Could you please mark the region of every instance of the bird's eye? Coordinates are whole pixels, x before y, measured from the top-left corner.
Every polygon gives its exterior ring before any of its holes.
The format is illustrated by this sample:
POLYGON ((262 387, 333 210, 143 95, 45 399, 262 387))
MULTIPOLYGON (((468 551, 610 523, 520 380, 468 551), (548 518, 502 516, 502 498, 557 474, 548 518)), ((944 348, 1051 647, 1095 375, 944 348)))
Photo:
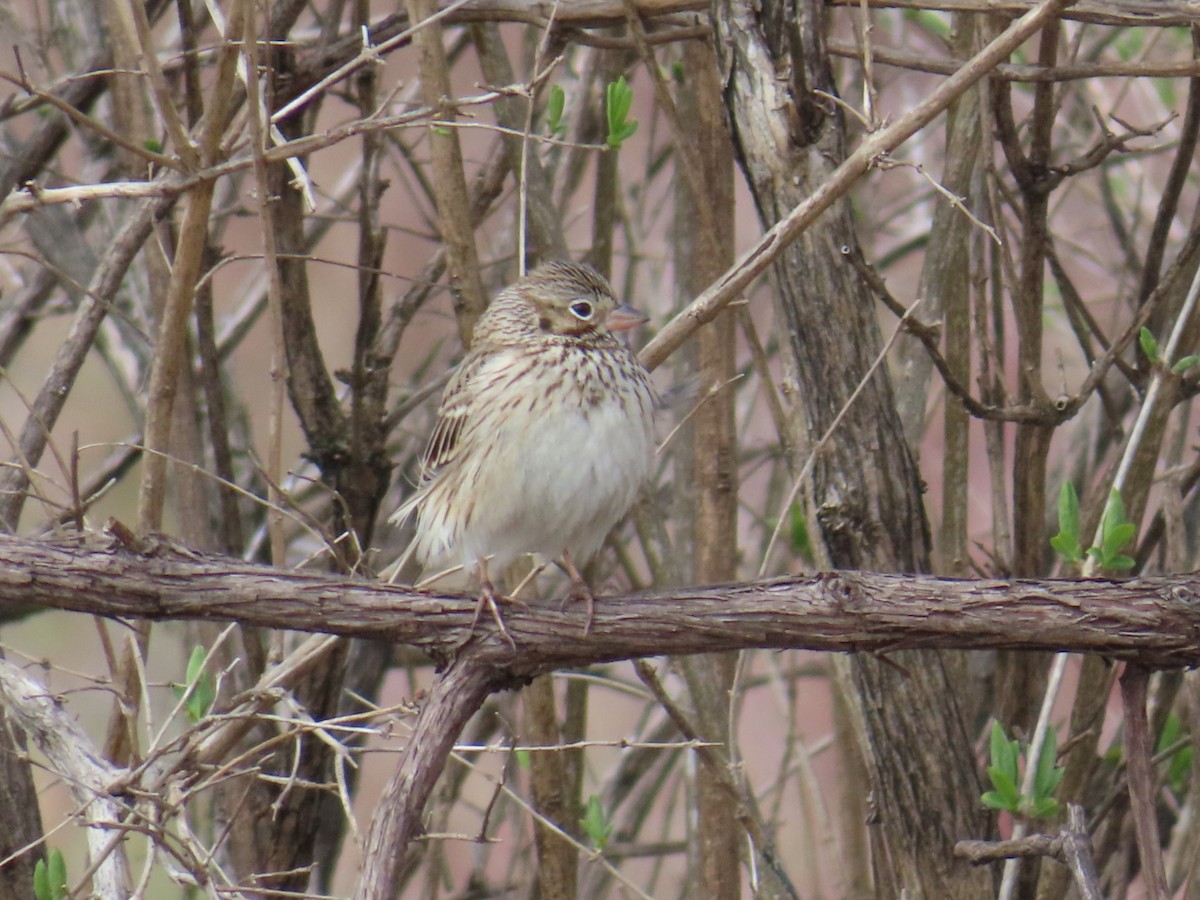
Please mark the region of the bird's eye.
POLYGON ((592 317, 594 313, 593 304, 586 300, 578 300, 573 303, 569 307, 572 313, 579 319, 583 321, 589 321, 592 317))

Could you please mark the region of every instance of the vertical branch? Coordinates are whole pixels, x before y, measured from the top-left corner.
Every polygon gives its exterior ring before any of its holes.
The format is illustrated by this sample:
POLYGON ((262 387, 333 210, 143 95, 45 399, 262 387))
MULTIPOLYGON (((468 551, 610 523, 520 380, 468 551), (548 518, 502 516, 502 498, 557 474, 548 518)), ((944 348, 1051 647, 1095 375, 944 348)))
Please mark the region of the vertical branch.
MULTIPOLYGON (((138 499, 138 529, 144 534, 161 530, 174 406, 181 370, 187 358, 187 324, 191 315, 192 299, 208 246, 208 222, 215 184, 209 179, 194 186, 184 198, 184 212, 175 247, 173 265, 159 325, 149 379, 144 442, 149 452, 143 455, 143 468, 138 499)), ((113 678, 124 699, 111 720, 106 750, 114 761, 124 762, 133 751, 133 723, 141 701, 139 678, 149 639, 149 624, 138 623, 125 645, 118 671, 113 678)), ((210 164, 224 126, 238 38, 239 12, 222 47, 220 72, 199 154, 186 134, 175 138, 182 162, 191 167, 210 164)), ((153 54, 148 28, 134 9, 134 17, 143 46, 143 59, 150 67, 153 84, 160 88, 161 74, 155 80, 156 62, 147 61, 153 54)), ((169 95, 160 89, 158 103, 169 103, 169 95)), ((170 118, 182 130, 172 106, 170 118)))
MULTIPOLYGON (((619 151, 610 148, 596 155, 596 172, 593 199, 592 239, 587 261, 608 278, 612 277, 613 254, 620 184, 619 173, 619 151)), ((625 67, 624 61, 618 53, 607 52, 600 55, 596 67, 600 88, 601 99, 600 122, 606 122, 607 110, 607 85, 621 74, 625 67)))
MULTIPOLYGON (((846 204, 840 202, 811 224, 775 260, 777 304, 809 433, 823 436, 836 418, 840 423, 813 470, 813 501, 823 542, 832 565, 918 572, 930 566, 928 527, 922 505, 919 472, 906 441, 888 374, 881 368, 859 388, 883 342, 865 285, 842 261, 845 252, 858 253, 854 223, 846 204)), ((873 658, 853 658, 854 691, 862 695, 863 750, 872 779, 880 827, 875 830, 876 892, 973 899, 990 889, 990 876, 950 860, 956 833, 987 831, 987 819, 979 807, 976 765, 958 701, 959 666, 953 654, 905 654, 903 674, 873 658)), ((727 101, 742 162, 762 220, 779 229, 804 199, 827 189, 844 154, 845 127, 836 105, 825 103, 815 91, 836 91, 825 44, 825 5, 815 0, 797 0, 776 10, 718 1, 714 13, 727 101)), ((1002 46, 999 38, 974 58, 982 59, 1002 46)))
MULTIPOLYGON (((1011 85, 999 84, 992 86, 996 129, 1021 194, 1021 263, 1012 298, 1017 334, 1017 401, 1049 407, 1042 384, 1044 286, 1048 241, 1049 196, 1057 181, 1048 177, 1052 151, 1052 129, 1057 109, 1055 85, 1044 83, 1035 86, 1028 156, 1021 150, 1013 123, 1011 85)), ((1054 429, 1041 424, 1021 423, 1016 428, 1012 477, 1013 515, 1013 575, 1036 576, 1045 573, 1047 547, 1043 525, 1045 516, 1047 460, 1054 429)), ((1038 702, 1048 683, 1049 658, 1004 652, 997 656, 997 716, 1007 727, 1029 732, 1037 726, 1039 711, 1048 712, 1051 704, 1038 702)), ((1047 25, 1040 36, 1038 57, 1040 65, 1055 65, 1062 24, 1056 19, 1047 25)), ((1009 897, 1022 861, 1010 859, 1005 866, 1000 896, 1009 897)), ((1031 867, 1025 868, 1029 880, 1036 876, 1031 867)))
MULTIPOLYGON (((205 279, 195 297, 196 342, 199 376, 208 428, 208 439, 212 449, 214 474, 221 480, 216 489, 219 509, 217 526, 220 552, 240 557, 244 546, 243 532, 231 443, 231 423, 228 416, 225 391, 217 346, 212 284, 211 279, 205 279)), ((214 260, 210 258, 203 263, 206 270, 214 260)))
MULTIPOLYGON (((981 398, 986 402, 996 405, 1004 402, 1005 394, 1002 380, 1005 330, 1001 302, 1002 285, 1000 260, 1005 250, 993 244, 983 244, 984 238, 977 235, 976 269, 972 274, 975 285, 972 315, 975 341, 980 350, 979 375, 981 398)), ((985 421, 983 425, 985 448, 990 483, 991 531, 994 536, 992 551, 997 565, 1007 572, 1012 556, 1012 521, 1010 516, 1006 475, 1008 468, 1005 450, 1005 423, 985 421)), ((1001 216, 991 175, 983 177, 983 200, 986 210, 985 220, 996 226, 1001 216)))
MULTIPOLYGON (((350 472, 348 482, 340 487, 352 520, 342 528, 335 527, 337 535, 350 528, 357 536, 357 548, 351 548, 352 566, 357 567, 356 549, 370 546, 379 501, 386 491, 391 469, 386 450, 385 410, 388 387, 389 360, 381 354, 383 291, 381 282, 387 231, 382 225, 380 210, 385 184, 380 172, 386 136, 377 131, 362 134, 362 160, 359 172, 358 249, 357 271, 359 318, 354 337, 354 356, 351 364, 350 431, 350 472)), ((378 66, 365 68, 356 79, 358 111, 365 120, 378 108, 378 66)), ((355 21, 359 29, 369 26, 369 4, 364 0, 356 0, 355 21)))
MULTIPOLYGON (((575 846, 542 821, 542 816, 570 835, 577 831, 574 798, 568 795, 564 752, 557 750, 530 753, 530 782, 532 805, 539 815, 534 821, 534 834, 538 861, 536 878, 539 896, 545 900, 569 900, 577 895, 577 853, 575 846)), ((554 677, 548 674, 537 677, 521 692, 525 713, 523 721, 526 738, 534 746, 554 746, 562 743, 554 695, 554 677)))
MULTIPOLYGON (((442 239, 446 248, 446 271, 463 346, 469 346, 475 323, 487 304, 481 280, 459 139, 454 129, 439 126, 435 120, 428 132, 431 151, 431 166, 442 239)), ((425 104, 438 112, 438 121, 452 121, 453 115, 446 103, 452 95, 440 21, 418 29, 412 40, 418 49, 422 94, 425 104)), ((412 24, 422 23, 436 12, 434 0, 405 0, 412 24)))
POLYGON ((115 7, 118 19, 122 24, 122 34, 135 35, 140 53, 140 67, 148 78, 151 95, 159 118, 171 139, 178 157, 186 169, 190 170, 202 164, 202 158, 186 129, 175 105, 166 79, 159 62, 152 32, 144 3, 127 0, 117 0, 115 7))
MULTIPOLYGON (((112 77, 110 92, 115 130, 140 145, 152 137, 143 88, 144 80, 131 74, 137 71, 138 60, 141 55, 137 33, 129 3, 125 0, 110 0, 104 5, 107 27, 106 31, 112 46, 114 66, 117 71, 112 77)), ((117 148, 117 156, 123 170, 131 176, 145 163, 125 148, 117 148)))
MULTIPOLYGON (((1200 137, 1200 78, 1191 78, 1188 84, 1188 95, 1183 119, 1180 130, 1180 142, 1172 161, 1169 175, 1164 187, 1148 243, 1137 299, 1144 304, 1158 283, 1162 264, 1167 245, 1167 237, 1175 219, 1183 188, 1192 170, 1200 137)), ((1193 24, 1191 31, 1193 59, 1200 58, 1200 28, 1193 24)), ((1161 320, 1161 316, 1151 320, 1157 324, 1161 320)))
POLYGON ((157 338, 147 394, 147 411, 144 443, 148 451, 143 458, 143 473, 139 496, 139 530, 145 534, 161 531, 172 416, 180 369, 184 362, 188 321, 192 298, 207 243, 207 227, 213 192, 213 182, 202 182, 190 191, 184 201, 184 211, 174 256, 174 266, 157 338))
POLYGON ((26 896, 33 881, 36 862, 46 855, 36 846, 44 833, 35 784, 24 738, 9 723, 11 717, 0 706, 0 808, 5 810, 5 827, 0 830, 0 861, 9 860, 0 864, 0 896, 15 897, 26 896), (29 848, 17 856, 13 856, 25 848, 29 848))
MULTIPOLYGON (((1047 177, 1051 156, 1051 139, 1056 110, 1055 84, 1039 83, 1035 88, 1028 158, 1021 152, 1012 123, 1011 94, 1008 84, 996 85, 997 129, 1021 191, 1023 206, 1021 212, 1022 227, 1020 272, 1013 296, 1018 342, 1017 401, 1029 403, 1046 400, 1041 382, 1041 362, 1043 347, 1043 296, 1050 192, 1055 182, 1047 177)), ((1022 424, 1017 427, 1013 481, 1014 548, 1013 573, 1030 577, 1043 573, 1045 552, 1042 524, 1045 506, 1046 461, 1053 429, 1043 425, 1022 424)), ((1039 64, 1051 68, 1056 62, 1061 26, 1056 18, 1043 29, 1039 45, 1039 64)))
MULTIPOLYGON (((286 550, 283 529, 283 497, 280 491, 283 473, 282 438, 287 358, 284 343, 281 278, 277 261, 277 248, 270 207, 273 201, 267 163, 269 111, 265 107, 260 88, 256 15, 253 1, 242 3, 241 38, 246 68, 245 82, 249 112, 249 126, 260 228, 263 243, 264 263, 267 276, 267 294, 272 347, 270 367, 271 397, 268 427, 268 443, 265 461, 270 505, 267 515, 272 560, 277 566, 286 564, 286 550)), ((234 28, 240 23, 230 22, 234 28)))
MULTIPOLYGON (((1127 518, 1135 523, 1142 520, 1161 445, 1179 385, 1177 377, 1168 373, 1179 348, 1193 346, 1200 326, 1200 270, 1194 267, 1200 249, 1196 244, 1198 222, 1183 249, 1156 289, 1167 292, 1171 299, 1182 298, 1167 305, 1177 313, 1160 362, 1155 370, 1111 484, 1125 500, 1127 518), (1184 284, 1190 273, 1190 282, 1185 291, 1184 284)), ((1060 794, 1065 800, 1080 800, 1084 795, 1088 781, 1097 764, 1095 753, 1099 737, 1099 724, 1102 719, 1111 687, 1111 672, 1105 660, 1089 656, 1084 661, 1072 710, 1071 751, 1067 756, 1060 794)), ((1039 897, 1050 898, 1063 879, 1051 870, 1049 886, 1044 891, 1039 885, 1039 897)), ((1084 568, 1084 575, 1094 574, 1095 559, 1089 558, 1084 568)), ((1102 537, 1097 529, 1089 545, 1098 545, 1102 537)), ((1040 721, 1034 743, 1040 742, 1043 727, 1040 721)), ((1108 496, 1106 484, 1101 496, 1108 496)))
MULTIPOLYGON (((678 95, 680 106, 675 110, 661 78, 655 78, 660 104, 671 123, 676 149, 676 226, 678 237, 677 275, 680 289, 687 297, 698 295, 732 263, 734 234, 733 149, 725 123, 715 55, 707 43, 689 42, 683 46, 683 68, 689 83, 678 95)), ((691 463, 694 494, 692 539, 694 543, 693 580, 697 585, 726 581, 736 578, 738 473, 733 391, 727 382, 735 376, 735 312, 729 309, 699 331, 694 358, 700 378, 699 405, 693 418, 691 463)), ((695 801, 699 870, 696 883, 712 898, 737 898, 741 892, 740 857, 745 835, 721 779, 702 766, 696 772, 695 801)), ((722 761, 727 765, 739 757, 735 744, 733 687, 739 654, 708 654, 679 661, 689 688, 701 738, 723 744, 722 761)), ((640 38, 640 21, 634 27, 640 38)))
MULTIPOLYGON (((963 211, 940 194, 935 194, 935 210, 917 296, 924 298, 920 316, 926 321, 943 320, 945 355, 957 381, 964 384, 970 381, 970 248, 973 235, 963 211)), ((939 545, 939 573, 965 575, 967 570, 968 415, 960 403, 947 399, 944 410, 945 458, 942 523, 939 545)), ((976 171, 982 137, 980 89, 966 91, 947 111, 946 161, 940 181, 945 189, 960 197, 968 195, 976 171)), ((897 378, 897 402, 910 446, 918 448, 924 432, 926 402, 932 362, 916 340, 902 338, 893 370, 897 378)), ((977 48, 973 14, 958 13, 953 16, 951 43, 956 56, 967 59, 977 48)))
MULTIPOLYGON (((725 120, 716 57, 710 45, 690 41, 683 46, 683 70, 689 81, 677 107, 646 36, 637 8, 630 2, 625 3, 626 20, 656 94, 657 104, 671 131, 676 159, 676 269, 682 291, 689 297, 701 293, 733 263, 733 150, 725 120)), ((693 523, 693 580, 700 584, 734 579, 737 561, 737 456, 733 395, 727 384, 736 371, 734 313, 728 310, 698 332, 695 363, 701 377, 701 399, 693 421, 690 483, 694 486, 693 523)), ((696 775, 696 804, 700 885, 715 898, 737 898, 740 894, 739 861, 743 831, 729 802, 722 776, 703 768, 696 775)), ((726 765, 737 759, 731 713, 737 654, 709 654, 680 660, 696 712, 702 738, 724 745, 726 765)))
MULTIPOLYGON (((524 172, 525 192, 521 199, 527 210, 529 232, 527 242, 534 259, 568 258, 568 251, 560 218, 554 206, 550 176, 537 154, 530 149, 527 139, 522 134, 526 127, 526 105, 532 101, 511 97, 501 97, 493 105, 498 123, 510 133, 502 135, 510 169, 515 173, 524 172)), ((491 85, 503 85, 515 83, 515 76, 497 27, 493 22, 472 25, 471 30, 485 79, 491 85)))
POLYGON ((1128 664, 1120 680, 1124 717, 1124 729, 1128 766, 1128 788, 1138 847, 1148 900, 1167 900, 1171 895, 1167 884, 1157 823, 1156 803, 1157 789, 1153 760, 1154 738, 1150 731, 1147 713, 1147 702, 1149 671, 1140 666, 1128 664))
POLYGON ((420 834, 423 810, 459 734, 490 693, 499 687, 492 671, 475 663, 464 653, 449 663, 428 693, 399 764, 377 805, 365 846, 362 875, 354 895, 362 900, 394 900, 411 841, 420 834))
MULTIPOLYGON (((184 198, 184 212, 174 252, 173 267, 156 340, 147 393, 147 408, 144 443, 149 452, 145 455, 138 502, 138 527, 144 534, 161 529, 172 416, 179 370, 183 364, 191 302, 208 242, 208 217, 211 210, 214 182, 206 179, 192 188, 184 198)), ((233 6, 228 33, 224 36, 218 62, 218 75, 200 139, 200 166, 214 163, 226 119, 240 43, 241 4, 245 0, 238 0, 233 6)))

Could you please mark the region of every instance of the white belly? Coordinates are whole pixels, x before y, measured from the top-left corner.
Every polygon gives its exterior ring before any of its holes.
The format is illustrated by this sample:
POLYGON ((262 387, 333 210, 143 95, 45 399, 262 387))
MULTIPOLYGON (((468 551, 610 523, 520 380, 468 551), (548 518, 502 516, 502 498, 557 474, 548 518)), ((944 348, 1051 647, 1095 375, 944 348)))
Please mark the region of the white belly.
POLYGON ((519 406, 487 401, 488 415, 477 422, 453 465, 440 472, 420 508, 420 555, 428 562, 449 557, 470 566, 485 556, 493 556, 493 572, 523 554, 534 553, 556 560, 567 550, 580 566, 599 549, 607 533, 621 519, 652 472, 655 450, 651 418, 652 395, 643 381, 617 390, 610 383, 586 396, 567 378, 551 392, 554 396, 530 397, 519 406))
POLYGON ((546 418, 537 429, 503 429, 507 445, 494 451, 481 469, 478 496, 503 497, 504 501, 477 507, 463 530, 460 551, 466 559, 493 553, 500 566, 525 553, 537 553, 554 560, 567 551, 581 564, 594 554, 608 532, 628 510, 649 474, 654 454, 651 431, 613 402, 585 410, 565 411, 546 418))

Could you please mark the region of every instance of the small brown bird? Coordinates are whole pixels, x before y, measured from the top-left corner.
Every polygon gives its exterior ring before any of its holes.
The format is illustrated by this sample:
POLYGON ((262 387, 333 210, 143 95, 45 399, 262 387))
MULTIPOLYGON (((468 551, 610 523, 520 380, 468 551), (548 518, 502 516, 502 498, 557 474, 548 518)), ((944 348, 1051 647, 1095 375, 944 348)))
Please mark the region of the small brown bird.
POLYGON ((587 600, 587 631, 592 621, 593 595, 578 570, 599 548, 608 532, 625 514, 652 470, 655 446, 652 428, 653 395, 646 370, 614 334, 646 320, 631 307, 618 305, 608 281, 588 265, 557 261, 546 263, 500 293, 478 321, 471 348, 442 394, 435 426, 422 461, 421 486, 390 520, 399 524, 415 510, 418 516, 413 549, 423 565, 454 559, 477 574, 482 592, 475 622, 486 605, 510 643, 496 604, 499 597, 488 575, 489 562, 500 568, 529 552, 561 562, 571 579, 571 596, 587 600))

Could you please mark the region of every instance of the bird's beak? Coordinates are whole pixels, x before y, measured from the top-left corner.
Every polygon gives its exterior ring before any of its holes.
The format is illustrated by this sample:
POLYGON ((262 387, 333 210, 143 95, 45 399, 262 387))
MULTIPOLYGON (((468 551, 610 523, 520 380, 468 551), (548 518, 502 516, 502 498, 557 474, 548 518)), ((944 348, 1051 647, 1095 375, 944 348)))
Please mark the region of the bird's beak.
POLYGON ((622 305, 612 310, 607 319, 607 325, 611 331, 618 332, 631 329, 648 321, 649 317, 629 305, 622 305))

